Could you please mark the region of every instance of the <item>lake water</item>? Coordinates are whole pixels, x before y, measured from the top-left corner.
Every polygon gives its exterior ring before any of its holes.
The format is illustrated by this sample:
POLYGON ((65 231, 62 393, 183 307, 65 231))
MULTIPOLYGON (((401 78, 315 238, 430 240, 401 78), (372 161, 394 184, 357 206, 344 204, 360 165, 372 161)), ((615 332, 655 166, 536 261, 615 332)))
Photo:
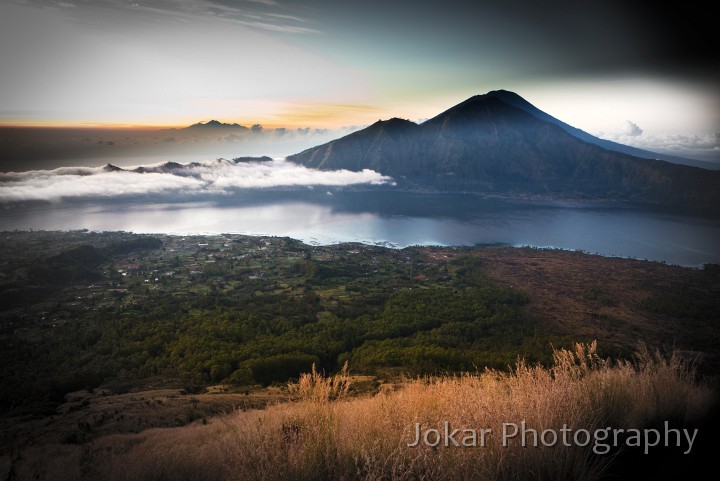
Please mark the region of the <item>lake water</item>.
POLYGON ((59 230, 130 231, 139 233, 202 234, 235 233, 294 237, 307 243, 328 244, 343 242, 359 242, 401 247, 412 245, 458 245, 501 244, 564 248, 611 256, 630 257, 696 267, 706 263, 720 263, 720 220, 636 206, 589 203, 560 203, 490 199, 473 195, 400 193, 388 190, 364 191, 306 189, 295 191, 249 191, 220 198, 190 197, 169 202, 156 198, 63 202, 56 204, 12 205, 0 209, 0 230, 59 230))

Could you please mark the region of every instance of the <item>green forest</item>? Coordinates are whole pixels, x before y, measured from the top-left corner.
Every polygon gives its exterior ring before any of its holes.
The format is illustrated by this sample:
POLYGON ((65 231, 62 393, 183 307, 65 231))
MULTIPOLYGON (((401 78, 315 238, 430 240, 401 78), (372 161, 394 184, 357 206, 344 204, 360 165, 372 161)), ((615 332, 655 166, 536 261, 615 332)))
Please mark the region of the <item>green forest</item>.
MULTIPOLYGON (((180 386, 194 393, 209 385, 262 386, 288 382, 314 366, 331 373, 347 362, 353 372, 380 375, 438 373, 508 368, 521 356, 531 362, 550 363, 553 349, 567 345, 571 339, 544 332, 528 307, 528 294, 490 280, 472 248, 443 250, 426 247, 400 249, 354 244, 314 247, 289 238, 239 236, 160 236, 80 232, 5 232, 0 245, 3 251, 0 287, 2 333, 0 405, 5 409, 52 410, 71 391, 107 386, 117 392, 143 386, 180 386)), ((647 299, 638 308, 688 317, 682 296, 647 299)), ((714 300, 698 304, 703 315, 718 304, 714 300)), ((585 296, 596 300, 597 292, 585 296)))

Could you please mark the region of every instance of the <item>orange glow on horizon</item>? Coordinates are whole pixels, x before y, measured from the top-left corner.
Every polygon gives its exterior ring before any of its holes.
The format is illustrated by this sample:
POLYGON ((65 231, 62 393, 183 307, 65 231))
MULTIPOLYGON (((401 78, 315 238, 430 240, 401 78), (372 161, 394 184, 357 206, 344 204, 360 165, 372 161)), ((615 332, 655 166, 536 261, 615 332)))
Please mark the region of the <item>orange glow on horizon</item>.
POLYGON ((334 119, 327 118, 325 114, 306 114, 304 115, 289 115, 285 118, 281 115, 264 120, 243 121, 231 119, 229 120, 216 117, 184 122, 180 121, 140 122, 78 122, 58 120, 0 120, 0 128, 34 128, 77 129, 138 130, 153 130, 182 129, 198 123, 206 123, 213 120, 226 124, 237 124, 249 128, 256 124, 260 124, 265 129, 288 128, 327 128, 331 129, 368 122, 359 121, 344 123, 334 119))
MULTIPOLYGON (((166 129, 181 129, 199 123, 204 123, 214 120, 227 124, 238 124, 248 128, 257 123, 267 129, 286 128, 290 129, 301 128, 317 128, 336 129, 350 126, 367 125, 381 119, 385 120, 394 117, 403 115, 403 109, 394 109, 391 105, 382 107, 348 103, 326 103, 288 102, 264 112, 254 118, 234 118, 226 112, 214 116, 205 112, 196 115, 186 114, 172 118, 119 119, 115 121, 78 121, 71 119, 27 118, 0 118, 0 127, 64 128, 71 129, 159 130, 166 129)), ((426 116, 430 112, 416 112, 415 117, 405 117, 411 119, 426 116)))

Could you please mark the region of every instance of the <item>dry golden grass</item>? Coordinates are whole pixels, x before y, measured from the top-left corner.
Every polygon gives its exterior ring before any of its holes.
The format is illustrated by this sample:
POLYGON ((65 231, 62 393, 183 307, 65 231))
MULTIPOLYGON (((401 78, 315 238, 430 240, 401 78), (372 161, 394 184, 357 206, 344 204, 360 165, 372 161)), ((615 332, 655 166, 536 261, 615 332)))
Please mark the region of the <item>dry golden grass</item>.
MULTIPOLYGON (((26 450, 11 465, 17 479, 200 480, 444 480, 599 479, 613 456, 593 454, 592 444, 586 447, 522 447, 518 438, 503 446, 501 440, 502 423, 526 423, 530 428, 560 430, 563 425, 591 430, 601 427, 641 428, 666 420, 677 426, 708 414, 714 404, 714 391, 696 382, 691 365, 677 356, 665 358, 641 346, 635 360, 614 363, 598 358, 595 343, 555 352, 555 365, 548 369, 518 361, 512 372, 489 371, 452 376, 421 378, 407 381, 400 390, 353 398, 348 396, 349 377, 346 370, 331 378, 312 371, 291 388, 297 402, 274 405, 262 410, 239 411, 181 428, 151 429, 135 434, 105 436, 83 446, 46 446, 26 450), (492 429, 483 447, 407 446, 414 440, 416 423, 443 431, 445 421, 453 428, 492 429)), ((2 470, 7 474, 9 460, 4 459, 2 470)))

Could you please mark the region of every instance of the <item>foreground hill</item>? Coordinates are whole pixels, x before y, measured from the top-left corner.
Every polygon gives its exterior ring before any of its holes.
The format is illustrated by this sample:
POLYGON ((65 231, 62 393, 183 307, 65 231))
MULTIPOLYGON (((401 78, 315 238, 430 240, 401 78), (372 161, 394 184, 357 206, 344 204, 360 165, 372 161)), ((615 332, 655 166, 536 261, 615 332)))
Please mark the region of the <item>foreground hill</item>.
POLYGON ((220 383, 246 387, 284 382, 313 366, 332 371, 347 361, 357 373, 461 371, 485 366, 503 369, 521 355, 532 361, 549 362, 551 344, 598 339, 605 355, 630 354, 639 338, 655 346, 666 344, 703 354, 707 371, 716 371, 720 340, 716 327, 719 317, 720 273, 715 265, 699 270, 635 260, 606 258, 574 252, 503 247, 469 248, 416 247, 399 250, 366 245, 308 246, 292 239, 230 235, 214 237, 145 236, 120 233, 7 232, 0 243, 5 274, 0 280, 1 406, 7 410, 51 410, 71 391, 102 387, 117 391, 150 385, 184 387, 189 391, 220 383))
POLYGON ((201 407, 224 394, 191 396, 171 391, 141 392, 123 396, 78 393, 65 406, 67 414, 37 424, 32 441, 0 454, 0 475, 4 479, 116 481, 139 480, 216 481, 246 479, 316 481, 405 481, 410 479, 500 481, 538 480, 703 479, 714 465, 716 393, 706 384, 697 382, 684 360, 640 349, 635 360, 615 363, 600 359, 594 343, 556 351, 551 369, 517 362, 512 372, 487 371, 419 378, 363 394, 355 390, 356 377, 344 370, 329 378, 313 369, 282 389, 293 402, 274 403, 261 410, 250 406, 199 419, 201 407), (134 423, 135 433, 115 434, 105 427, 131 417, 138 421, 177 416, 185 408, 190 419, 199 418, 187 426, 148 429, 148 423, 134 423), (91 439, 68 436, 62 441, 53 440, 45 431, 77 417, 91 439))
POLYGON ((443 190, 486 192, 510 194, 539 194, 548 196, 631 200, 707 208, 711 209, 720 204, 720 172, 642 158, 607 149, 579 138, 557 123, 530 109, 529 104, 515 94, 499 91, 473 97, 419 125, 409 121, 396 118, 378 122, 360 131, 289 157, 291 161, 324 170, 341 169, 357 170, 372 169, 394 177, 401 187, 443 190))
POLYGON ((706 459, 715 434, 713 392, 698 382, 719 373, 720 270, 716 264, 697 269, 556 250, 502 247, 416 247, 399 250, 358 244, 312 246, 287 238, 241 236, 156 236, 115 233, 15 231, 0 235, 0 346, 0 479, 179 479, 539 479, 601 479, 606 461, 621 479, 629 479, 627 468, 652 479, 671 471, 677 480, 706 459), (670 419, 674 428, 700 429, 691 454, 688 443, 668 449, 624 446, 624 436, 604 455, 592 447, 532 449, 499 445, 502 423, 526 419, 532 428, 617 429, 655 427, 670 419), (455 427, 492 428, 496 434, 486 447, 459 449, 408 448, 416 421, 441 428, 446 419, 455 427), (605 356, 631 358, 637 341, 699 360, 698 378, 678 356, 655 355, 641 348, 634 363, 613 364, 605 356), (333 374, 347 362, 355 376, 349 389, 315 375, 297 377, 316 368, 333 374), (595 339, 599 345, 556 352, 552 350, 595 339), (407 383, 406 375, 450 373, 407 383), (519 366, 508 373, 519 357, 545 367, 519 366))

